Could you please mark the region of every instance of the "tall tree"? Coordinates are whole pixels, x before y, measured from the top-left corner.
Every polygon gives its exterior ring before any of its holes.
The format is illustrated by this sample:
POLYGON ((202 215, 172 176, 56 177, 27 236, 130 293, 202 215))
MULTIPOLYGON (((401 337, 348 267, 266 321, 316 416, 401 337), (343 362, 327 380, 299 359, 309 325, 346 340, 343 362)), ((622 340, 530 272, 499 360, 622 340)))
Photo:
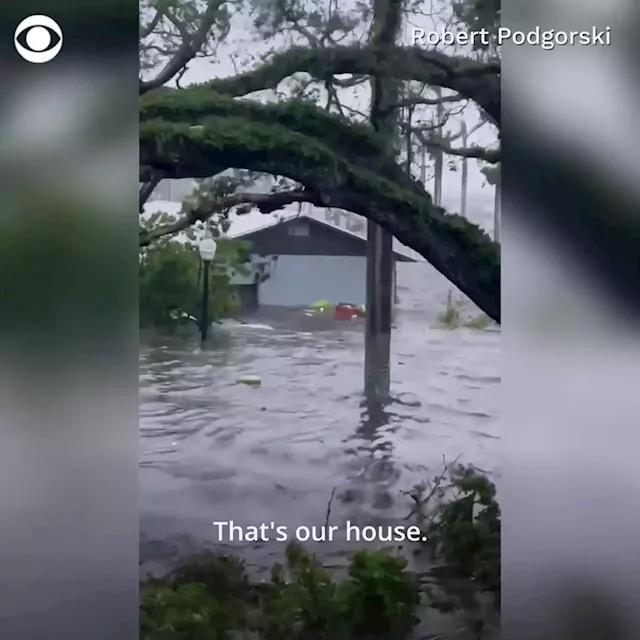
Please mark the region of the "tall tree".
MULTIPOLYGON (((275 52, 250 70, 183 89, 164 89, 149 81, 141 82, 141 182, 148 185, 159 176, 167 178, 214 178, 230 168, 286 177, 291 187, 284 192, 259 194, 246 199, 265 211, 274 211, 285 202, 302 201, 347 210, 371 219, 408 246, 415 249, 493 319, 500 321, 500 271, 498 247, 484 231, 470 222, 435 205, 429 193, 395 160, 380 132, 368 125, 300 100, 266 104, 244 98, 252 92, 277 89, 281 82, 302 71, 317 83, 356 82, 362 78, 384 76, 399 81, 415 81, 431 87, 441 87, 476 103, 487 119, 499 125, 500 115, 499 61, 480 62, 413 47, 392 46, 385 50, 384 62, 373 45, 312 44, 292 47, 275 52), (353 80, 343 80, 347 73, 353 80)), ((228 204, 228 200, 212 198, 198 211, 211 213, 228 204)), ((482 150, 470 149, 470 157, 482 157, 482 150)), ((243 193, 233 193, 239 203, 243 193)), ((498 161, 498 151, 489 160, 498 161)), ((187 221, 200 218, 192 213, 187 221)))
MULTIPOLYGON (((369 396, 379 398, 388 396, 390 388, 390 356, 393 298, 393 236, 390 230, 369 219, 367 227, 367 306, 365 337, 365 391, 369 396)), ((390 159, 396 159, 399 143, 397 120, 397 105, 401 96, 400 82, 388 72, 388 57, 396 45, 402 25, 403 0, 374 0, 374 11, 371 32, 371 45, 377 57, 376 71, 371 80, 371 98, 370 123, 374 132, 379 136, 384 154, 390 159)))

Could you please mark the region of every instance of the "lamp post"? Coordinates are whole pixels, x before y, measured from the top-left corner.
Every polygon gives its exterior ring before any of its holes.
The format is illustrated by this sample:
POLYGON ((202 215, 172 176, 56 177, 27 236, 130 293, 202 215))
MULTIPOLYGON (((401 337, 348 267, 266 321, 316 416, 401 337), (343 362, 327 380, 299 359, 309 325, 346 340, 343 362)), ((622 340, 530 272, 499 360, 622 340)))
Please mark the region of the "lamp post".
POLYGON ((204 344, 207 338, 209 322, 208 317, 209 295, 209 274, 210 264, 215 255, 217 247, 215 240, 213 238, 209 229, 206 229, 204 237, 199 244, 198 248, 203 264, 203 288, 202 292, 201 325, 201 339, 204 344))

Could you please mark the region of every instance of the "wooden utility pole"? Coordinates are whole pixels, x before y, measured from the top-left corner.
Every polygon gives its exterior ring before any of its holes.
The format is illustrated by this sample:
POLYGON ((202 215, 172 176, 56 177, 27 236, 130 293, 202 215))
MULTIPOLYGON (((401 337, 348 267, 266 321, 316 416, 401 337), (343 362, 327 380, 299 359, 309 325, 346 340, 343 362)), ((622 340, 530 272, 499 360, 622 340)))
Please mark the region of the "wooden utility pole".
MULTIPOLYGON (((390 395, 390 353, 392 321, 394 268, 393 261, 393 235, 368 219, 367 226, 367 265, 366 274, 367 300, 365 334, 365 393, 368 398, 383 399, 390 395)), ((400 83, 384 72, 389 51, 394 45, 400 32, 403 0, 374 0, 374 12, 371 33, 371 43, 377 55, 376 74, 372 77, 371 86, 372 93, 370 119, 371 125, 386 141, 386 149, 389 155, 395 155, 398 139, 396 112, 392 107, 400 99, 400 83)))
MULTIPOLYGON (((434 156, 435 161, 434 164, 434 192, 433 201, 436 206, 441 206, 442 200, 442 187, 444 154, 441 148, 437 147, 434 156)), ((442 102, 438 102, 436 109, 436 124, 440 124, 444 118, 444 108, 442 102)), ((437 130, 436 139, 440 144, 443 139, 443 127, 438 125, 437 130)), ((438 99, 442 99, 442 91, 440 87, 436 87, 436 94, 438 99)))
POLYGON ((421 159, 420 176, 420 180, 424 188, 426 189, 427 164, 427 151, 426 146, 423 145, 421 149, 421 159))
MULTIPOLYGON (((462 159, 461 182, 461 196, 460 215, 466 217, 467 207, 468 176, 468 160, 466 157, 462 159)), ((463 120, 461 127, 462 144, 463 148, 467 148, 468 140, 468 134, 466 124, 463 120)))

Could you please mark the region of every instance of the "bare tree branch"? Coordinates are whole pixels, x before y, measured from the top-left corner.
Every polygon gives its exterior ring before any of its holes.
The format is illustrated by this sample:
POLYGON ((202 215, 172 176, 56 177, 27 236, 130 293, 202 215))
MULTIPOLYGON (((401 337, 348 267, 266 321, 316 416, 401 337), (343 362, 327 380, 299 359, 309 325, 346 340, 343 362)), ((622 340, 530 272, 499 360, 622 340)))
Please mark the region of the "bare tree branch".
POLYGON ((159 226, 151 230, 141 231, 139 242, 140 247, 147 246, 162 237, 175 234, 185 230, 197 222, 205 221, 215 214, 230 208, 250 203, 264 213, 271 213, 280 209, 289 204, 296 202, 313 202, 320 205, 320 197, 309 190, 296 190, 291 191, 267 194, 245 193, 240 193, 227 196, 205 208, 199 207, 194 207, 176 221, 172 223, 159 226))
MULTIPOLYGON (((427 50, 417 47, 396 47, 390 50, 386 64, 395 78, 401 80, 413 80, 453 90, 465 98, 473 100, 496 123, 500 123, 500 62, 480 63, 461 57, 448 56, 440 52, 427 50)), ((267 89, 275 89, 282 80, 296 73, 305 72, 320 80, 324 80, 329 76, 348 74, 356 76, 373 75, 379 72, 376 53, 371 47, 353 46, 343 46, 328 49, 296 47, 274 55, 266 62, 254 70, 228 78, 218 79, 202 84, 219 93, 240 96, 267 89)))
MULTIPOLYGON (((467 137, 469 137, 483 127, 486 123, 485 121, 481 121, 475 125, 470 129, 466 133, 467 137)), ((464 133, 462 127, 457 134, 451 134, 446 137, 446 141, 450 143, 451 142, 456 140, 460 138, 464 133)))
POLYGON ((160 10, 156 9, 154 16, 147 25, 141 28, 140 35, 140 39, 143 40, 150 36, 153 31, 155 30, 163 16, 163 14, 160 10))
POLYGON ((440 141, 431 139, 423 134, 420 130, 412 130, 419 142, 428 148, 440 150, 449 155, 467 158, 477 159, 490 164, 498 164, 501 160, 501 149, 488 149, 478 146, 473 146, 465 148, 461 148, 452 147, 449 140, 440 141))
MULTIPOLYGON (((412 126, 410 122, 401 122, 400 126, 404 132, 415 136, 419 143, 428 148, 438 150, 450 155, 466 158, 477 159, 490 164, 498 164, 501 160, 501 149, 488 149, 475 144, 468 147, 452 147, 451 143, 462 136, 462 132, 448 136, 444 139, 438 139, 430 136, 430 132, 440 129, 447 119, 447 114, 443 121, 431 125, 418 127, 412 126)), ((484 123, 479 123, 472 128, 467 134, 467 136, 481 128, 484 123)))
POLYGON ((492 164, 498 164, 501 160, 501 151, 498 149, 488 149, 478 146, 474 146, 466 148, 455 148, 445 143, 427 142, 424 146, 441 149, 446 154, 460 157, 476 159, 492 164))
POLYGON ((422 105, 433 106, 444 103, 457 103, 468 99, 467 97, 459 95, 453 96, 445 96, 441 98, 426 98, 418 96, 410 98, 404 99, 395 104, 391 108, 393 109, 408 108, 422 105))
POLYGON ((143 94, 153 89, 160 87, 168 82, 185 68, 188 63, 201 51, 208 37, 219 10, 225 4, 226 0, 209 0, 207 8, 202 17, 199 27, 193 35, 174 17, 167 14, 172 23, 183 36, 183 42, 173 56, 166 64, 156 77, 148 81, 140 81, 139 93, 143 94))
POLYGON ((411 133, 423 133, 442 130, 452 116, 457 115, 447 110, 442 117, 431 122, 425 125, 421 123, 419 125, 411 125, 410 122, 401 122, 401 126, 405 131, 409 129, 411 133))
POLYGON ((139 212, 142 213, 145 204, 159 183, 162 179, 162 174, 159 172, 151 172, 148 180, 141 185, 139 193, 139 212))
POLYGON ((352 88, 368 80, 366 76, 353 76, 355 77, 345 79, 333 78, 332 83, 341 88, 352 88))

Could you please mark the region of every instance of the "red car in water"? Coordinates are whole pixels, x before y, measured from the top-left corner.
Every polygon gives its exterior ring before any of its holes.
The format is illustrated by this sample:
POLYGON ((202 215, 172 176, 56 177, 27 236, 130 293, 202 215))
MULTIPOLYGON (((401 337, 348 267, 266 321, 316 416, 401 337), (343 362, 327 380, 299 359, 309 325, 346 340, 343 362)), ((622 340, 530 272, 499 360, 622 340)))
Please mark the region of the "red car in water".
POLYGON ((363 307, 358 305, 354 305, 347 303, 338 303, 334 309, 334 318, 338 320, 349 320, 363 318, 365 315, 365 311, 363 307))

